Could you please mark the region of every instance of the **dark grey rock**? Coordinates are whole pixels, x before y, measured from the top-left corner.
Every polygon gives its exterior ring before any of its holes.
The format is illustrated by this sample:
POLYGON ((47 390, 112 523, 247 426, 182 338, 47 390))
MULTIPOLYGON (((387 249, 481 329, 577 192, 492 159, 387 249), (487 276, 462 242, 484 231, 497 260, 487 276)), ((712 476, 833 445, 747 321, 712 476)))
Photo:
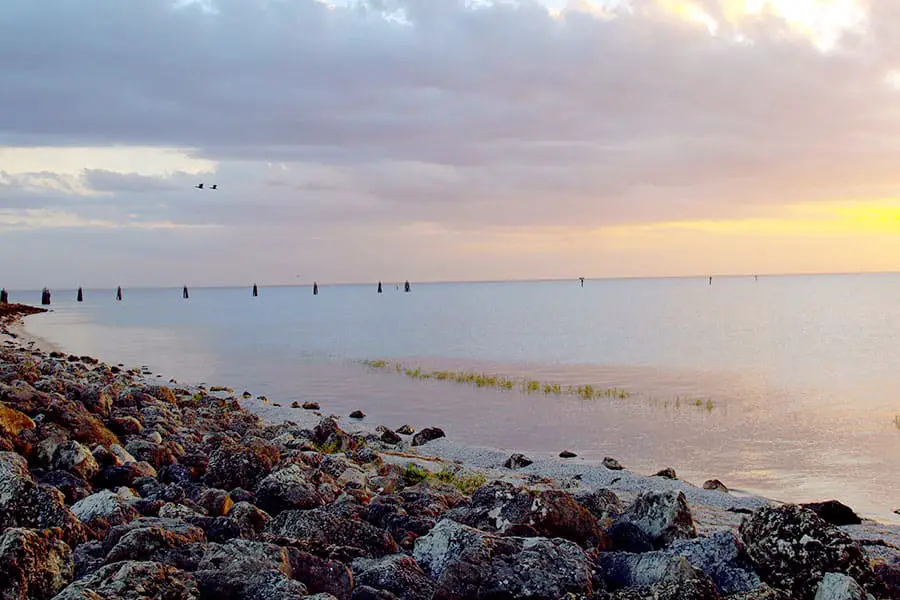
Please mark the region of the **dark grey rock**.
POLYGON ((374 589, 388 591, 401 600, 431 600, 434 594, 434 583, 413 558, 402 554, 398 554, 376 559, 357 559, 350 565, 357 585, 369 586, 374 589))
POLYGON ((200 600, 201 596, 193 576, 173 567, 153 562, 124 561, 108 565, 65 588, 54 600, 143 600, 150 598, 165 600, 200 600))
POLYGON ((341 546, 357 549, 360 556, 377 557, 395 553, 399 550, 396 542, 388 533, 380 530, 365 522, 334 515, 322 509, 313 510, 291 510, 282 512, 266 524, 266 532, 301 540, 307 540, 318 547, 341 546))
POLYGON ((49 600, 70 583, 74 575, 74 565, 72 552, 69 546, 59 539, 52 530, 39 531, 20 528, 9 528, 0 535, 0 600, 49 600))
POLYGON ((830 500, 823 502, 801 504, 802 507, 812 510, 821 518, 832 525, 838 526, 853 525, 860 524, 862 521, 858 515, 849 507, 835 500, 830 500))
POLYGON ((504 467, 510 469, 517 469, 526 467, 534 463, 532 460, 526 456, 522 454, 517 453, 511 455, 504 464, 504 467))
POLYGON ((697 536, 692 516, 683 492, 671 490, 647 492, 642 493, 620 518, 619 521, 628 521, 640 528, 653 542, 656 547, 661 547, 677 539, 689 539, 697 536))
POLYGON ((325 505, 325 500, 300 466, 296 465, 291 465, 267 476, 261 481, 256 491, 256 503, 259 508, 274 516, 285 510, 302 510, 315 508, 325 505))
POLYGON ((412 442, 411 446, 420 446, 437 439, 445 437, 445 433, 442 429, 435 427, 429 427, 420 431, 413 436, 412 442))

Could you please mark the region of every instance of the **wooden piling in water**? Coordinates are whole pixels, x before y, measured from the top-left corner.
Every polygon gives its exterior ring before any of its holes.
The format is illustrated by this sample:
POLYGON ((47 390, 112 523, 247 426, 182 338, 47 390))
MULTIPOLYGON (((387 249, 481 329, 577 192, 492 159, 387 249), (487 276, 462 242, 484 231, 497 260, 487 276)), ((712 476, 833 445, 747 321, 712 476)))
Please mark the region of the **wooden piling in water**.
POLYGON ((122 293, 122 289, 120 285, 118 288, 117 286, 116 300, 118 301, 122 301, 123 296, 122 293))
POLYGON ((313 289, 313 295, 318 295, 318 286, 316 282, 314 282, 313 289))
POLYGON ((83 302, 84 298, 83 291, 82 287, 79 286, 77 293, 76 301, 79 302, 83 302))
POLYGON ((252 291, 252 296, 254 297, 258 297, 258 288, 257 284, 253 284, 252 291))
POLYGON ((408 281, 405 282, 404 291, 408 294, 411 290, 410 282, 408 281))
POLYGON ((377 293, 379 294, 383 293, 382 284, 379 280, 377 288, 377 293))
POLYGON ((49 289, 45 287, 42 291, 42 295, 41 304, 44 305, 51 305, 51 293, 49 289))
POLYGON ((7 304, 8 302, 8 294, 7 290, 4 288, 0 290, 0 304, 7 304))
POLYGON ((188 288, 189 287, 185 286, 183 288, 183 299, 189 299, 189 293, 188 288))

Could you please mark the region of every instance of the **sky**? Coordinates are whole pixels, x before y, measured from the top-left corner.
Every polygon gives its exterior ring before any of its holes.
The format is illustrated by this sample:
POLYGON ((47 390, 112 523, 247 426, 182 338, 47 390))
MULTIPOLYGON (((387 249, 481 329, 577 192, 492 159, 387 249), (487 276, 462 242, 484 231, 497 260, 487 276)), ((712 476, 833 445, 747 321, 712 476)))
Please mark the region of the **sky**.
POLYGON ((270 0, 2 0, 0 15, 0 286, 12 288, 95 286, 267 284, 515 279, 900 270, 900 16, 897 0, 270 0), (199 182, 219 185, 217 190, 195 189, 199 182))

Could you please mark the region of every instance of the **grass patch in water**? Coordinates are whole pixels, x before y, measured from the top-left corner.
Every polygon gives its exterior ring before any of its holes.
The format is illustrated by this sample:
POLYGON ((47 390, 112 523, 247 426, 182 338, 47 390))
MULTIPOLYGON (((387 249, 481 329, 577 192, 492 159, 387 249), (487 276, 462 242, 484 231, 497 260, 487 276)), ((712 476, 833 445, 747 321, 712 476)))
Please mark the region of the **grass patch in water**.
POLYGON ((402 477, 408 485, 415 485, 422 482, 436 481, 454 486, 464 494, 469 495, 487 482, 487 478, 483 474, 477 473, 462 474, 456 473, 449 469, 445 469, 439 472, 435 473, 415 463, 408 463, 403 472, 402 477))

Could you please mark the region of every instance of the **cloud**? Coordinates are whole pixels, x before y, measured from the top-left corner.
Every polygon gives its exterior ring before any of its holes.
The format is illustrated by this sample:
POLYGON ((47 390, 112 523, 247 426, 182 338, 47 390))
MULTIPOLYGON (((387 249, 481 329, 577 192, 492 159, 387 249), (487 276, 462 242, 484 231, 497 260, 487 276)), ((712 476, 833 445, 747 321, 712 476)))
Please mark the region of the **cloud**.
POLYGON ((456 0, 377 0, 327 3, 316 0, 211 0, 206 3, 141 0, 133 2, 8 0, 0 6, 0 107, 0 142, 35 154, 14 171, 0 150, 0 170, 16 174, 0 181, 0 206, 22 209, 23 199, 52 192, 56 209, 77 213, 85 222, 104 217, 87 202, 68 207, 60 195, 101 194, 109 197, 120 224, 136 213, 147 222, 220 225, 241 232, 301 227, 327 235, 428 223, 448 232, 489 235, 503 228, 559 227, 580 230, 681 221, 777 217, 783 205, 886 197, 896 190, 900 143, 900 93, 888 76, 900 67, 900 8, 892 0, 688 0, 460 2, 456 0), (193 193, 194 174, 221 184, 217 195, 193 193), (104 155, 77 169, 84 147, 104 155), (168 162, 152 163, 164 152, 168 162))

